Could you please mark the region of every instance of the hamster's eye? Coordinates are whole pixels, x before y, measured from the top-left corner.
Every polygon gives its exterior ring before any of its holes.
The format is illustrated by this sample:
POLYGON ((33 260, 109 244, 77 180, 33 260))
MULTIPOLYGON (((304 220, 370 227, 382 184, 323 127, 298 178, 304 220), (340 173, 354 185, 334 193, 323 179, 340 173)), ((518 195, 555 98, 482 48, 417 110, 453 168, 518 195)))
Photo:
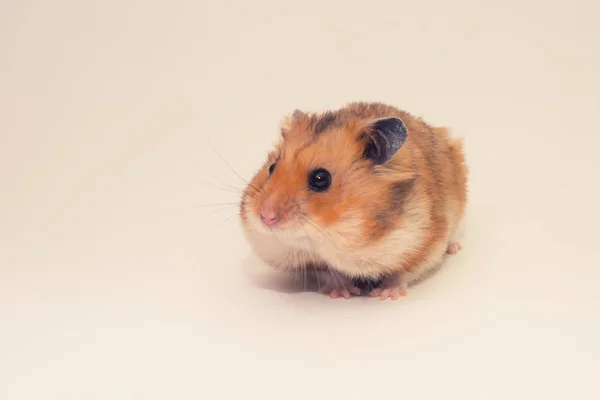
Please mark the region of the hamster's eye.
POLYGON ((314 170, 309 174, 308 179, 308 185, 310 189, 314 191, 321 192, 326 190, 330 187, 331 183, 331 174, 325 169, 320 168, 314 170))
POLYGON ((270 176, 271 174, 272 176, 273 171, 274 172, 276 165, 276 163, 272 163, 274 164, 271 164, 268 171, 270 176))

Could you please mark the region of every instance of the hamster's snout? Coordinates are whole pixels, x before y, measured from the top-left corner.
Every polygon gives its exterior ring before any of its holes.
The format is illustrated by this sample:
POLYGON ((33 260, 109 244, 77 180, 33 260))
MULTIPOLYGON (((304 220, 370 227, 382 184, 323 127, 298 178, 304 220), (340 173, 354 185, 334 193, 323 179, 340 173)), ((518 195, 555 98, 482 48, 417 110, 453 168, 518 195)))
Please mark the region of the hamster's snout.
POLYGON ((283 218, 283 214, 285 213, 285 208, 277 196, 270 196, 264 201, 260 207, 260 212, 259 212, 262 223, 271 228, 276 226, 280 224, 283 218))
POLYGON ((260 215, 262 222, 266 225, 270 227, 274 226, 278 223, 279 219, 279 214, 277 210, 273 207, 267 206, 269 205, 264 205, 261 210, 260 215))
POLYGON ((266 198, 259 207, 258 214, 262 223, 269 228, 279 228, 290 227, 289 223, 294 219, 293 211, 290 203, 282 199, 281 196, 276 195, 272 195, 266 198))

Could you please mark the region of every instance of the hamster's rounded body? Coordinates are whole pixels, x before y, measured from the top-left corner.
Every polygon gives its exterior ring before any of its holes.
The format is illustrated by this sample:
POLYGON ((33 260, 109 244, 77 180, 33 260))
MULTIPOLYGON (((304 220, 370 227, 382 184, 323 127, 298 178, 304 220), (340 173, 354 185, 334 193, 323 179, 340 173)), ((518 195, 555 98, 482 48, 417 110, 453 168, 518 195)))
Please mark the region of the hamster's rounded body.
POLYGON ((253 178, 243 194, 241 205, 241 218, 246 236, 254 252, 263 260, 276 269, 293 272, 300 270, 316 273, 325 293, 335 297, 348 297, 361 291, 355 284, 356 279, 379 282, 369 295, 384 298, 395 298, 406 293, 407 285, 439 265, 446 254, 455 252, 461 247, 453 239, 465 211, 467 199, 467 169, 460 139, 451 139, 447 129, 430 126, 422 120, 396 108, 378 103, 352 103, 339 110, 316 114, 307 114, 297 110, 283 125, 281 138, 263 166, 253 178))

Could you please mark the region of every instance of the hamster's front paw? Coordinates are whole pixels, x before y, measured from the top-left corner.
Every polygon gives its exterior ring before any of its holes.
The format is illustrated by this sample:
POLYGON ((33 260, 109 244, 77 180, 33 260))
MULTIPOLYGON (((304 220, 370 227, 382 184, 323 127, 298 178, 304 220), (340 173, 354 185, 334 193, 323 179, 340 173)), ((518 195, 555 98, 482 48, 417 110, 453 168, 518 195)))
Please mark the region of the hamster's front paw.
POLYGON ((359 296, 361 294, 361 290, 356 286, 351 279, 342 276, 338 274, 327 273, 321 275, 324 279, 325 286, 320 290, 321 294, 329 295, 333 299, 342 298, 349 299, 353 295, 359 296))
POLYGON ((399 298, 407 295, 407 286, 404 278, 402 273, 399 273, 392 276, 385 278, 377 288, 373 289, 370 293, 370 297, 378 297, 382 300, 385 300, 389 298, 393 300, 397 300, 399 298))

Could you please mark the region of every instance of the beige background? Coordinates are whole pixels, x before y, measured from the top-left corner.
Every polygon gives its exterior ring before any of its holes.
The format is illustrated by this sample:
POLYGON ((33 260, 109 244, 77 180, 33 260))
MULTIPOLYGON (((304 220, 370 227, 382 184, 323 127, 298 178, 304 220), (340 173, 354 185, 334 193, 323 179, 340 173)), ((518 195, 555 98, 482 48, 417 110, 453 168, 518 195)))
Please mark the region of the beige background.
POLYGON ((259 0, 253 2, 159 1, 57 1, 25 0, 0 3, 0 399, 210 399, 247 398, 278 399, 600 399, 597 383, 600 326, 598 203, 600 80, 599 1, 451 1, 290 2, 259 0), (246 179, 261 164, 283 115, 298 107, 308 110, 332 109, 352 100, 387 101, 465 136, 472 191, 463 253, 451 259, 437 276, 394 303, 360 298, 337 302, 313 293, 298 293, 268 275, 246 246, 236 219, 236 191, 244 185, 217 154, 221 154, 246 179))

